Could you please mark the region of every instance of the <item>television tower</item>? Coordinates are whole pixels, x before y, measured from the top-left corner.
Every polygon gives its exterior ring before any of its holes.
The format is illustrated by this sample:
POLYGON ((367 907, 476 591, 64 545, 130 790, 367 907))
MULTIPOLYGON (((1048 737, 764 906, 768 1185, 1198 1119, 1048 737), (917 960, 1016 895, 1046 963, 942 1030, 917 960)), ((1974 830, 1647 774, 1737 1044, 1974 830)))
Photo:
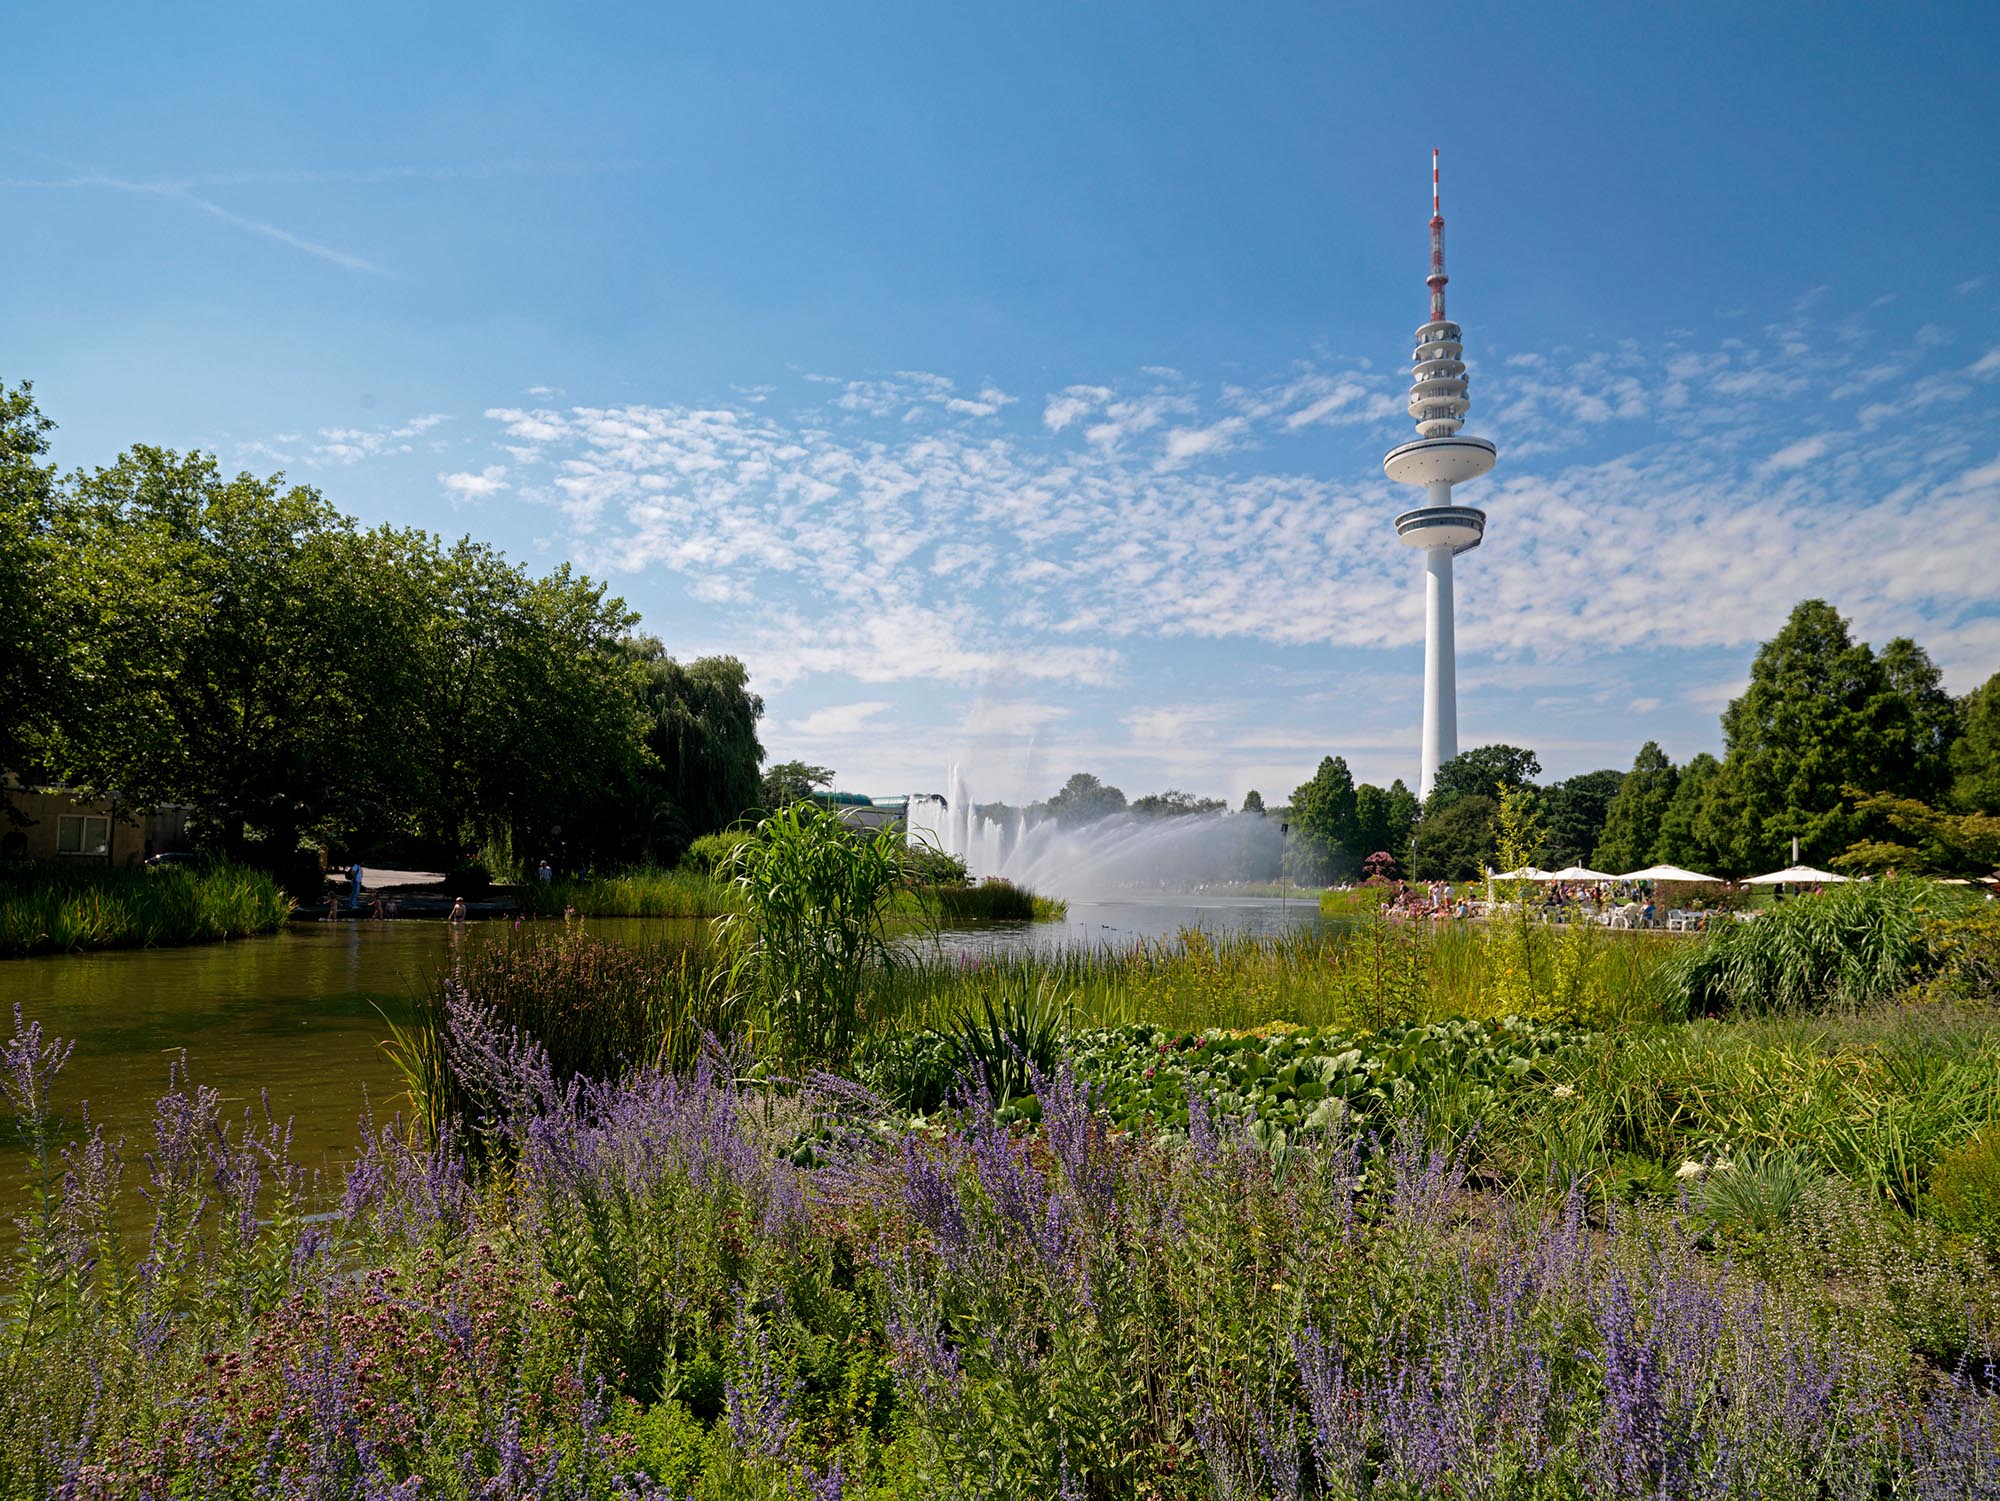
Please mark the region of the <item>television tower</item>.
POLYGON ((1429 796, 1439 765, 1457 755, 1453 597, 1453 557, 1479 546, 1487 519, 1483 511, 1452 503, 1452 487, 1490 472, 1498 456, 1493 442, 1460 433, 1469 404, 1460 326, 1446 319, 1443 230, 1438 188, 1438 152, 1433 150, 1433 213, 1430 221, 1429 320, 1417 330, 1408 411, 1420 436, 1391 450, 1382 462, 1391 481, 1425 488, 1424 504, 1398 516, 1394 522, 1402 542, 1423 552, 1426 581, 1426 639, 1424 709, 1419 796, 1429 796))

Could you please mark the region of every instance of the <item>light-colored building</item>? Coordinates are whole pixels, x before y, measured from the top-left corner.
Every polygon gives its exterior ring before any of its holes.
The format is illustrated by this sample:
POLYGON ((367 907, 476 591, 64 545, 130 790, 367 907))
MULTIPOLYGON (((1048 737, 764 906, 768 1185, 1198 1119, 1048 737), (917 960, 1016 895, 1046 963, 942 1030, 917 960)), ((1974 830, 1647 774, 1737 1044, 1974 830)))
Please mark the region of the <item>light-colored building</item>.
POLYGON ((92 798, 60 787, 27 787, 10 773, 5 778, 5 800, 12 812, 0 811, 0 863, 26 861, 126 867, 140 862, 152 854, 187 848, 188 808, 176 805, 147 810, 132 809, 114 796, 92 798))

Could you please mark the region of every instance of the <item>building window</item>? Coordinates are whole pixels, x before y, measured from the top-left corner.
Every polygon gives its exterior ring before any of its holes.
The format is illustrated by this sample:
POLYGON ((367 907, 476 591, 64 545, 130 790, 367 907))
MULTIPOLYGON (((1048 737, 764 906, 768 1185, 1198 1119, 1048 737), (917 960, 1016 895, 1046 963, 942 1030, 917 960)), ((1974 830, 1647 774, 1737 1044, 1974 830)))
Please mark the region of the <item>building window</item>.
POLYGON ((108 856, 109 822, 108 817, 87 815, 58 815, 58 853, 64 855, 92 856, 102 858, 108 856))

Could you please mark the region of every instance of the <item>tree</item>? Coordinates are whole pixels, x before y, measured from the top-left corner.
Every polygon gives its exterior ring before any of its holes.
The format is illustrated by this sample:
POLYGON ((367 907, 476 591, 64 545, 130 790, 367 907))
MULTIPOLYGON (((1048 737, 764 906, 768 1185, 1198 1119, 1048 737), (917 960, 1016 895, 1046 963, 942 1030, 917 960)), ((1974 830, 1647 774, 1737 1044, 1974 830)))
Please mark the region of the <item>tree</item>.
POLYGON ((1426 814, 1416 832, 1412 870, 1415 880, 1461 880, 1475 878, 1490 861, 1495 849, 1495 822, 1499 807, 1498 799, 1479 793, 1466 793, 1433 814, 1426 814))
POLYGON ((1164 793, 1146 795, 1132 801, 1128 809, 1135 815, 1145 817, 1170 817, 1194 815, 1224 811, 1226 803, 1215 799, 1201 798, 1177 789, 1170 789, 1164 793))
POLYGON ((684 665, 669 657, 656 637, 641 635, 622 641, 621 648, 643 671, 639 694, 648 759, 631 780, 615 790, 601 811, 600 846, 616 846, 619 856, 674 863, 694 839, 723 829, 758 807, 763 790, 758 767, 764 754, 756 733, 763 700, 748 691, 748 672, 736 657, 701 658, 684 665))
POLYGON ((1424 809, 1426 816, 1439 812, 1460 797, 1476 795, 1496 800, 1502 788, 1528 786, 1541 771, 1538 758, 1533 751, 1502 744, 1493 744, 1466 751, 1443 763, 1438 769, 1424 809))
POLYGON ((1882 768, 1883 786, 1920 801, 1939 801, 1952 781, 1949 754, 1960 728, 1958 705, 1943 687, 1941 673, 1927 653, 1909 638, 1897 637, 1886 645, 1878 657, 1889 699, 1883 732, 1887 738, 1889 763, 1882 768))
MULTIPOLYGON (((1791 838, 1800 840, 1801 859, 1825 861, 1852 842, 1854 824, 1842 790, 1850 785, 1874 791, 1897 791, 1899 779, 1910 775, 1913 712, 1867 645, 1852 640, 1845 620, 1823 600, 1806 600, 1797 605, 1780 633, 1758 651, 1745 692, 1722 715, 1726 752, 1709 804, 1709 826, 1725 871, 1739 873, 1788 859, 1791 838)), ((1906 688, 1918 675, 1907 658, 1902 666, 1906 688)))
POLYGON ((418 826, 448 854, 503 836, 523 855, 567 845, 571 855, 607 852, 579 849, 576 829, 587 828, 608 787, 629 781, 648 760, 641 703, 642 667, 618 645, 637 620, 623 603, 565 565, 537 579, 484 544, 464 539, 436 558, 435 597, 426 618, 423 666, 431 691, 422 699, 413 752, 428 768, 417 813, 418 826))
POLYGON ((1125 811, 1127 804, 1125 794, 1118 788, 1103 783, 1093 774, 1079 772, 1071 776, 1060 791, 1046 803, 1046 811, 1064 826, 1074 826, 1098 820, 1125 811))
POLYGON ((1589 861, 1595 868, 1616 874, 1653 864, 1663 819, 1679 785, 1680 774, 1656 742, 1648 740, 1642 747, 1606 810, 1602 832, 1589 861))
POLYGON ((1386 851, 1400 861, 1405 857, 1419 809, 1417 799, 1398 778, 1387 790, 1365 783, 1357 786, 1355 796, 1355 838, 1357 850, 1367 853, 1386 851))
POLYGON ((1552 867, 1589 863, 1604 831, 1609 811, 1627 778, 1624 773, 1607 769, 1584 773, 1549 786, 1541 795, 1541 812, 1544 828, 1544 860, 1552 867))
MULTIPOLYGON (((47 730, 62 719, 57 704, 65 664, 55 595, 58 579, 49 534, 56 479, 55 465, 42 463, 54 424, 37 410, 29 383, 10 391, 0 385, 0 774, 27 772, 41 764, 47 730)), ((0 784, 0 804, 5 800, 4 784, 0 784)))
POLYGON ((1241 811, 1245 813, 1254 813, 1262 816, 1266 810, 1260 793, 1255 789, 1251 789, 1245 794, 1241 811))
POLYGON ((816 789, 830 787, 835 779, 835 770, 794 760, 775 764, 764 771, 759 794, 764 809, 775 811, 810 799, 816 789))
POLYGON ((1958 811, 2000 815, 2000 672, 1959 702, 1960 731, 1948 754, 1952 780, 1949 800, 1958 811))
POLYGON ((1877 794, 1856 797, 1853 811, 1857 825, 1866 835, 1833 859, 1840 868, 1873 874, 1984 875, 2000 866, 2000 817, 1977 813, 1958 814, 1935 809, 1916 799, 1877 794))
POLYGON ((258 841, 274 862, 286 861, 306 829, 345 831, 382 810, 404 753, 413 659, 422 653, 397 605, 404 595, 380 566, 406 540, 390 532, 361 534, 309 487, 284 487, 282 476, 223 478, 212 456, 138 446, 107 467, 76 477, 58 499, 53 534, 76 584, 62 601, 71 667, 89 711, 66 714, 53 750, 58 769, 79 785, 119 793, 132 806, 174 802, 196 805, 231 844, 258 841))
POLYGON ((1294 828, 1311 835, 1324 855, 1325 879, 1335 879, 1358 870, 1361 857, 1370 851, 1362 847, 1356 823, 1357 792, 1344 757, 1324 757, 1311 780, 1294 789, 1291 802, 1294 828))
POLYGON ((1674 791, 1661 817, 1657 834, 1644 863, 1668 863, 1710 874, 1722 864, 1712 836, 1709 806, 1721 764, 1711 753, 1698 753, 1679 771, 1674 791))

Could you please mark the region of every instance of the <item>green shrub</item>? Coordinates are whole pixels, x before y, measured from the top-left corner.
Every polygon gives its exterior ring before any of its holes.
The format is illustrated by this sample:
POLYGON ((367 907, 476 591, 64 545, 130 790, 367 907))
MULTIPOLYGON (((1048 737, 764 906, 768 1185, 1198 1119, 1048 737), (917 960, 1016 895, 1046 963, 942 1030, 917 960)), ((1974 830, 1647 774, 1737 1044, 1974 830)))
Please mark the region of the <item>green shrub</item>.
POLYGON ((1979 1239, 1988 1246, 2000 1251, 2000 1124, 1990 1124, 1961 1146, 1943 1155, 1933 1169, 1924 1207, 1927 1214, 1947 1229, 1979 1239))
POLYGON ((710 1435, 682 1402, 667 1398, 646 1408, 632 1407, 623 1428, 634 1440, 637 1460, 652 1478, 676 1495, 691 1492, 703 1469, 710 1435))
POLYGON ((1935 992, 1943 997, 1984 1002, 2000 1001, 2000 903, 1986 904, 1964 915, 1943 918, 1934 923, 1925 937, 1938 965, 1931 983, 1935 992))
POLYGON ((739 827, 701 836, 691 842, 677 868, 682 871, 713 877, 725 877, 736 860, 738 849, 756 840, 755 830, 739 827))
POLYGON ((971 877, 965 861, 961 858, 925 844, 907 845, 905 856, 907 879, 914 885, 941 888, 961 888, 971 885, 971 877))
POLYGON ((1926 934, 1932 919, 1940 915, 1940 888, 1911 878, 1847 884, 1770 909, 1750 922, 1731 923, 1710 933, 1665 967, 1661 980, 1669 1005, 1681 1015, 1803 1013, 1857 1008, 1883 1002, 1928 972, 1935 962, 1926 934))
POLYGON ((743 1023, 730 969, 705 946, 682 944, 635 945, 603 942, 567 925, 557 930, 530 929, 493 942, 474 941, 459 948, 453 965, 419 996, 410 1028, 392 1027, 389 1051, 410 1092, 413 1115, 428 1135, 447 1119, 476 1117, 487 1107, 453 1071, 447 1057, 450 991, 454 986, 486 1009, 502 1032, 520 1031, 546 1048, 555 1080, 616 1078, 635 1066, 684 1069, 693 1063, 707 1034, 729 1038, 743 1023))

